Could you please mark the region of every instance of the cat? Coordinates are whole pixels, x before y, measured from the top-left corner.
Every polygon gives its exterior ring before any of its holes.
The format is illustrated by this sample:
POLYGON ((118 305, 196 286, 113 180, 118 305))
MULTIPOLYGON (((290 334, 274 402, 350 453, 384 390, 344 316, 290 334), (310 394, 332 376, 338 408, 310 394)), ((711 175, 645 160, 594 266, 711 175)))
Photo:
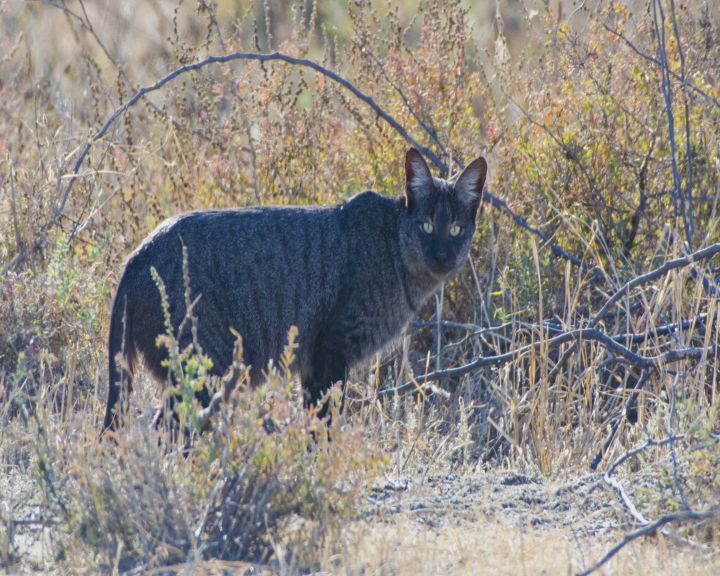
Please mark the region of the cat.
MULTIPOLYGON (((477 157, 452 181, 433 177, 420 152, 410 148, 405 159, 406 184, 404 196, 388 197, 369 190, 331 207, 266 207, 195 211, 172 217, 158 226, 129 257, 114 298, 109 335, 109 384, 103 430, 115 428, 122 412, 117 406, 120 395, 130 393, 137 352, 143 355, 148 370, 159 380, 167 379, 166 350, 155 343, 158 336, 166 333, 160 292, 150 273, 153 266, 165 285, 173 328, 181 350, 193 341, 189 329, 178 335, 178 326, 186 315, 182 249, 185 245, 192 298, 200 297, 192 311, 197 320, 197 341, 212 361, 212 372, 221 376, 231 364, 236 337, 231 328, 242 336, 245 363, 251 367, 251 385, 259 384, 269 361, 279 357, 291 326, 298 327, 298 347, 294 369, 300 376, 305 405, 314 405, 331 385, 346 378, 347 370, 395 339, 403 328, 441 284, 459 271, 469 254, 487 171, 486 159, 477 157)), ((198 397, 206 405, 210 395, 203 391, 198 397)))

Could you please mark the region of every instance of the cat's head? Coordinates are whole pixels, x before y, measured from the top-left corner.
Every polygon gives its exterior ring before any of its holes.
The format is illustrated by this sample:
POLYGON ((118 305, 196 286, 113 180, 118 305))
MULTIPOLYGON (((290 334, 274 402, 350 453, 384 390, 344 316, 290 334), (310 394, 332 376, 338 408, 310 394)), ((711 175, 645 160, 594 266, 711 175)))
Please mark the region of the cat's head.
POLYGON ((479 157, 469 164, 457 178, 446 180, 433 177, 424 159, 416 149, 412 148, 407 152, 405 166, 406 172, 405 213, 400 226, 400 238, 401 252, 405 265, 413 275, 431 277, 437 281, 441 281, 458 271, 469 253, 472 237, 476 227, 475 219, 480 204, 487 171, 487 163, 483 157, 479 157))

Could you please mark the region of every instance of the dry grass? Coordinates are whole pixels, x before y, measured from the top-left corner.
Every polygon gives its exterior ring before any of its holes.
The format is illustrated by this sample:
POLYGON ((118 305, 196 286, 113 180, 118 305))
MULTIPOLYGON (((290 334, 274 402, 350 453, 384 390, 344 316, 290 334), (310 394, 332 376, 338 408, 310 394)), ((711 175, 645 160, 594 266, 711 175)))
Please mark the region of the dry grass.
MULTIPOLYGON (((418 521, 405 519, 392 524, 363 523, 352 530, 353 542, 346 554, 338 557, 336 571, 342 574, 376 573, 399 574, 482 574, 505 575, 528 574, 572 574, 585 567, 590 559, 599 558, 615 541, 609 537, 574 541, 568 531, 555 529, 537 529, 525 527, 509 527, 492 518, 480 517, 476 521, 447 526, 439 530, 429 529, 418 521)), ((633 547, 611 561, 605 569, 605 574, 666 575, 689 573, 700 575, 717 573, 720 563, 706 560, 699 554, 686 550, 679 551, 662 542, 650 540, 633 547)))
MULTIPOLYGON (((625 294, 594 326, 605 334, 645 334, 619 341, 644 357, 684 348, 705 349, 704 354, 643 372, 594 341, 548 346, 553 331, 586 326, 612 293, 630 279, 670 259, 718 241, 720 20, 710 4, 666 7, 665 48, 673 95, 674 153, 658 64, 637 53, 659 57, 650 0, 605 3, 579 10, 510 5, 478 2, 469 11, 462 2, 322 3, 150 2, 134 4, 13 2, 0 3, 0 393, 0 565, 10 572, 177 571, 325 571, 340 573, 572 573, 592 564, 634 524, 627 511, 596 475, 597 489, 563 492, 556 485, 578 485, 599 453, 599 471, 645 439, 683 433, 684 440, 650 448, 621 464, 616 475, 639 512, 651 520, 688 506, 701 511, 720 501, 718 429, 718 258, 678 268, 625 294), (327 78, 283 64, 250 62, 206 68, 180 77, 127 112, 92 149, 61 213, 57 212, 79 147, 135 89, 205 55, 240 50, 277 50, 318 61, 355 83, 446 163, 486 153, 491 163, 490 190, 558 246, 596 267, 591 272, 568 262, 497 209, 484 207, 470 266, 427 307, 400 347, 353 374, 347 413, 334 419, 333 442, 313 443, 317 420, 298 406, 295 380, 282 370, 265 389, 236 393, 187 457, 147 427, 161 393, 142 378, 131 403, 131 418, 114 445, 96 441, 106 386, 105 346, 110 298, 126 255, 162 218, 186 209, 264 204, 330 204, 368 187, 390 194, 402 191, 404 140, 362 103, 327 78), (508 362, 441 379, 407 395, 382 393, 422 374, 528 346, 538 346, 508 362), (692 191, 693 226, 673 205, 692 191), (531 488, 492 478, 533 477, 531 488), (674 332, 655 329, 687 320, 674 332)), ((696 547, 663 537, 633 542, 604 568, 606 573, 715 573, 718 517, 668 529, 696 547)), ((202 361, 189 353, 175 360, 189 388, 203 382, 202 361)), ((186 397, 180 413, 189 426, 198 421, 199 408, 186 397)))

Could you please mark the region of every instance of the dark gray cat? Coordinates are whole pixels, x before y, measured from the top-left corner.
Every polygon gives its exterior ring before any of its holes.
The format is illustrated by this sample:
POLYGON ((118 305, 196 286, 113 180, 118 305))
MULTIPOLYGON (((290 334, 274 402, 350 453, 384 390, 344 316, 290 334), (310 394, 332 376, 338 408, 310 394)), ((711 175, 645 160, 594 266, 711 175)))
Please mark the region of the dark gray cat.
MULTIPOLYGON (((167 220, 156 229, 129 258, 114 299, 109 336, 109 386, 104 428, 115 428, 120 391, 129 392, 136 353, 141 352, 153 376, 165 380, 168 371, 162 365, 167 350, 156 345, 157 336, 166 332, 159 292, 149 270, 154 266, 165 284, 175 333, 186 313, 183 278, 182 245, 186 245, 192 298, 201 296, 193 311, 198 320, 197 333, 202 350, 213 360, 213 372, 222 375, 231 363, 235 339, 231 327, 242 335, 246 365, 250 365, 253 385, 260 381, 269 360, 277 358, 287 340, 288 329, 294 324, 299 330, 296 370, 300 376, 306 404, 314 404, 333 383, 345 379, 347 370, 395 338, 430 295, 461 268, 469 252, 487 169, 486 160, 477 157, 453 182, 433 177, 418 150, 410 149, 406 156, 406 196, 391 198, 367 191, 333 207, 268 207, 190 212, 167 220)), ((193 341, 189 329, 178 337, 181 349, 193 341)), ((207 402, 207 392, 200 399, 207 402)))

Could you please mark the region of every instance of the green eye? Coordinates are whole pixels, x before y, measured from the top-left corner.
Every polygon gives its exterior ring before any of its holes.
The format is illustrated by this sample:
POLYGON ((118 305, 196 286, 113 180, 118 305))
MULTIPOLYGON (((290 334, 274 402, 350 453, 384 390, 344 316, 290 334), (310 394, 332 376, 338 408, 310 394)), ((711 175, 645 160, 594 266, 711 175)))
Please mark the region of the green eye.
POLYGON ((422 223, 422 230, 427 234, 432 234, 434 230, 434 226, 431 221, 427 220, 422 223))
POLYGON ((460 235, 462 231, 462 229, 460 225, 456 224, 452 224, 450 228, 450 234, 452 237, 456 237, 460 235))

